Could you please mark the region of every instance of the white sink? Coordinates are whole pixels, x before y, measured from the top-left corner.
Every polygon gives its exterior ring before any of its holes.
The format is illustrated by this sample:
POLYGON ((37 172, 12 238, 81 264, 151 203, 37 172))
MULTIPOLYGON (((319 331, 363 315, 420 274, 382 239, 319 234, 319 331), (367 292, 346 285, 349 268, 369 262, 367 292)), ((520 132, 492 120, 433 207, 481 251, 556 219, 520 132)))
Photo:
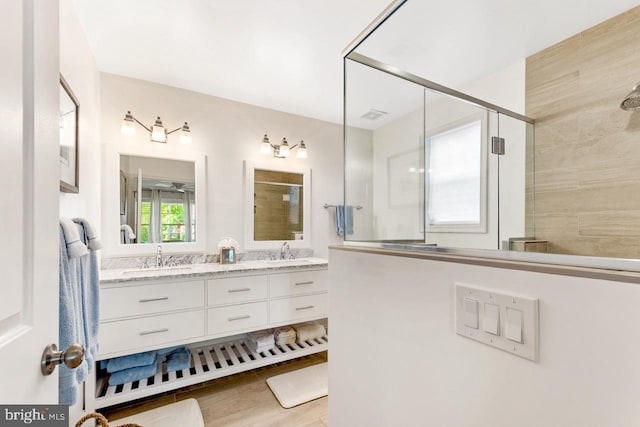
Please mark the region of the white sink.
POLYGON ((267 265, 302 265, 306 264, 311 263, 311 260, 303 258, 298 258, 300 259, 296 259, 274 260, 269 260, 265 261, 267 265))
POLYGON ((171 271, 183 271, 192 270, 192 265, 180 265, 182 266, 161 267, 157 267, 143 268, 127 270, 123 271, 123 275, 130 274, 145 273, 171 271))

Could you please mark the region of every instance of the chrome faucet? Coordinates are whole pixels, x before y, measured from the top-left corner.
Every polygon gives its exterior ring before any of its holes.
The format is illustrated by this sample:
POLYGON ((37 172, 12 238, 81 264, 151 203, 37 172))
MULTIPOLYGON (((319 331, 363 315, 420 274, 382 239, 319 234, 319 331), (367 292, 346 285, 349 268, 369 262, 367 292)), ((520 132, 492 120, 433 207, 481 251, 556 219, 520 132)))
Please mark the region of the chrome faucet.
POLYGON ((162 267, 164 263, 163 264, 162 250, 161 245, 158 245, 157 249, 156 260, 156 268, 162 267))
POLYGON ((288 259, 291 257, 290 248, 288 242, 285 241, 281 247, 280 254, 280 259, 283 260, 288 259))

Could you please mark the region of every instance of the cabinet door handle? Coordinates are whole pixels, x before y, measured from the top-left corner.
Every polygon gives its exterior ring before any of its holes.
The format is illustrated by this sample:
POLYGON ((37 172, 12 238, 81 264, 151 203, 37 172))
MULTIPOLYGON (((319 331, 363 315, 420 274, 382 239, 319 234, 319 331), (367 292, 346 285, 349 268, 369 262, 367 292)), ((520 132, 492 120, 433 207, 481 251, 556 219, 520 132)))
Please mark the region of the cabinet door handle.
POLYGON ((144 299, 140 299, 139 302, 141 303, 145 303, 149 302, 158 301, 168 300, 170 298, 165 296, 166 297, 161 297, 144 299))
POLYGON ((140 332, 139 335, 141 336, 159 333, 167 332, 170 330, 167 328, 163 328, 161 329, 153 330, 140 332))
POLYGON ((251 291, 251 288, 240 288, 236 289, 230 289, 229 288, 228 293, 232 293, 243 292, 251 291))
POLYGON ((304 282, 297 282, 296 281, 295 286, 304 285, 309 285, 314 283, 314 281, 308 281, 304 282))
POLYGON ((234 321, 248 319, 252 316, 248 315, 242 315, 244 316, 240 316, 232 317, 228 318, 228 321, 234 321))
POLYGON ((310 306, 298 307, 297 306, 296 311, 311 309, 315 308, 314 307, 314 305, 308 305, 310 306))

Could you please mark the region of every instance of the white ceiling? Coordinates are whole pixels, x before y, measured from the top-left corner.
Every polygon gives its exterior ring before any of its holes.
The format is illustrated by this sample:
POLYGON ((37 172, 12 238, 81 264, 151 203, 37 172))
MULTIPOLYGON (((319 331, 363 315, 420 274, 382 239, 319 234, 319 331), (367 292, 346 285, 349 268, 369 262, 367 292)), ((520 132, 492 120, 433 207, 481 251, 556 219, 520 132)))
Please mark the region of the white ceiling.
MULTIPOLYGON (((326 0, 322 1, 264 0, 221 1, 217 0, 75 0, 75 4, 100 70, 338 123, 342 123, 342 69, 341 52, 388 4, 390 0, 326 0)), ((638 0, 556 0, 516 1, 510 0, 410 0, 361 47, 360 52, 437 82, 455 88, 519 60, 634 6, 638 0)))

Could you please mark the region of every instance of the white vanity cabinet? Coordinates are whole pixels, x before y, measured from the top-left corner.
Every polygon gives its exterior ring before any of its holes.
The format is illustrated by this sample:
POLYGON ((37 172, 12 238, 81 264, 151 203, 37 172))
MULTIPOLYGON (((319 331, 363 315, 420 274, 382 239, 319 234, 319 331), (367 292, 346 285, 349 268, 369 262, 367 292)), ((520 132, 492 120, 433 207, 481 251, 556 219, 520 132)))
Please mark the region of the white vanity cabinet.
POLYGON ((255 354, 246 341, 245 333, 299 322, 326 318, 328 310, 327 264, 307 268, 258 270, 192 275, 186 278, 165 279, 161 278, 110 281, 101 285, 100 321, 100 359, 104 359, 177 345, 188 345, 192 354, 192 369, 166 374, 159 372, 154 380, 121 386, 108 386, 105 377, 97 381, 95 407, 100 408, 239 372, 326 350, 328 346, 328 338, 276 348, 269 352, 255 354))

